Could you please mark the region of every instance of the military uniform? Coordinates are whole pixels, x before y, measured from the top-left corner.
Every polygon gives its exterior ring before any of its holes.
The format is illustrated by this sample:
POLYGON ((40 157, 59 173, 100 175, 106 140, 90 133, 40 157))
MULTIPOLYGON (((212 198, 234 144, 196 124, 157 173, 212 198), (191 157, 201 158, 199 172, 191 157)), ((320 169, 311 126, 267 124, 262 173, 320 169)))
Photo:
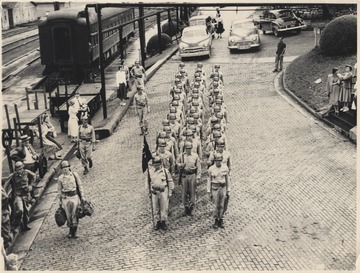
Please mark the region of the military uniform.
POLYGON ((135 85, 136 87, 141 86, 145 87, 145 82, 146 72, 143 66, 139 65, 140 66, 135 65, 130 71, 130 75, 135 79, 135 85))
POLYGON ((24 135, 20 137, 21 143, 22 141, 21 146, 18 147, 13 149, 10 153, 10 157, 13 161, 18 162, 16 161, 21 161, 25 164, 25 169, 29 170, 32 172, 36 173, 37 169, 37 164, 36 164, 39 158, 39 156, 36 152, 32 145, 28 142, 30 138, 26 135, 24 135))
MULTIPOLYGON (((81 157, 81 162, 85 170, 84 169, 84 174, 87 174, 89 170, 93 165, 92 158, 92 154, 94 147, 96 139, 95 138, 95 130, 93 126, 88 124, 86 125, 82 124, 84 125, 79 126, 78 140, 78 145, 81 157)), ((84 117, 83 120, 87 119, 87 117, 84 117)))
MULTIPOLYGON (((169 198, 172 194, 174 188, 174 184, 171 175, 168 170, 162 167, 157 169, 154 167, 149 169, 149 176, 147 176, 147 184, 146 182, 147 188, 150 183, 150 189, 152 201, 153 209, 157 223, 155 229, 167 229, 166 222, 168 218, 168 214, 169 198)), ((162 159, 155 157, 154 162, 155 159, 160 161, 160 162, 156 164, 161 164, 161 160, 162 159)))
POLYGON ((201 177, 201 164, 199 156, 195 153, 191 152, 191 154, 183 153, 179 156, 177 163, 180 170, 182 189, 182 200, 185 210, 184 215, 192 215, 196 200, 196 188, 197 180, 199 181, 201 177))
POLYGON ((148 104, 148 98, 147 96, 143 91, 142 94, 137 93, 134 97, 135 104, 137 113, 139 114, 139 123, 141 130, 141 134, 147 134, 148 126, 147 118, 148 104))
MULTIPOLYGON (((21 223, 24 230, 29 230, 28 224, 29 220, 29 213, 31 197, 30 193, 32 185, 36 180, 36 174, 26 169, 21 170, 23 171, 16 171, 11 175, 10 182, 12 188, 12 192, 14 203, 14 213, 13 226, 17 228, 21 223)), ((23 163, 17 162, 15 165, 16 169, 21 169, 20 163, 23 167, 23 163)))
MULTIPOLYGON (((220 167, 215 164, 208 169, 208 174, 207 191, 210 195, 210 197, 213 201, 214 209, 214 216, 215 222, 213 226, 215 229, 219 227, 224 228, 223 221, 224 206, 226 197, 229 195, 230 189, 229 177, 228 176, 229 171, 228 167, 221 164, 220 167)), ((217 159, 215 154, 215 160, 222 160, 222 155, 217 159)))

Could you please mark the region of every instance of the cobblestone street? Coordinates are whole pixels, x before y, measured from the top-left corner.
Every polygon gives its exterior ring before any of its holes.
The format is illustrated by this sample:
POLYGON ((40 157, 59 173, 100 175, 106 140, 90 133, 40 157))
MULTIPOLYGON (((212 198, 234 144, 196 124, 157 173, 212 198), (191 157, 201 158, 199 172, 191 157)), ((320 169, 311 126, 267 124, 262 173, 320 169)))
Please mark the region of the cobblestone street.
MULTIPOLYGON (((58 228, 53 218, 58 203, 53 205, 30 251, 22 264, 22 270, 221 270, 354 270, 355 265, 356 191, 356 147, 320 126, 309 115, 298 111, 274 90, 273 63, 255 64, 221 63, 221 69, 224 74, 225 84, 224 99, 227 105, 229 120, 227 136, 232 157, 232 188, 229 208, 225 220, 225 229, 213 231, 210 202, 206 193, 206 178, 203 170, 202 181, 197 190, 198 197, 195 214, 192 218, 181 216, 183 210, 180 200, 180 189, 177 181, 174 195, 170 202, 169 231, 153 231, 150 213, 150 204, 145 187, 145 178, 141 170, 142 136, 139 136, 138 118, 131 108, 111 137, 100 142, 94 154, 94 166, 85 178, 80 163, 76 158, 71 161, 74 170, 80 172, 83 182, 86 198, 95 204, 96 215, 80 220, 78 240, 66 239, 67 227, 58 228)), ((149 116, 150 133, 147 138, 151 149, 155 147, 155 135, 161 128, 161 122, 168 112, 169 90, 179 62, 168 61, 148 83, 151 112, 149 116)), ((204 60, 205 70, 209 76, 213 60, 204 60)), ((195 62, 186 62, 186 69, 191 75, 195 68, 195 62)))

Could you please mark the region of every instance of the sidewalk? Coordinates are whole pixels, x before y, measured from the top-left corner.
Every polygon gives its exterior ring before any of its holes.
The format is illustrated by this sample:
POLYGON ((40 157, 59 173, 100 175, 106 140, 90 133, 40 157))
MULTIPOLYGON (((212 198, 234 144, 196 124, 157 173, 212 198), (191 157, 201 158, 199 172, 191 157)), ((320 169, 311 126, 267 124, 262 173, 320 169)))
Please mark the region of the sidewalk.
MULTIPOLYGON (((102 106, 97 112, 93 118, 92 121, 96 131, 97 137, 102 138, 109 137, 124 116, 131 105, 135 94, 135 90, 131 90, 128 94, 129 99, 124 107, 119 105, 120 100, 116 98, 115 77, 115 73, 120 62, 118 58, 109 66, 105 70, 106 93, 107 103, 108 105, 110 101, 113 101, 113 108, 108 110, 108 117, 105 121, 103 118, 103 111, 102 106)), ((48 162, 48 171, 42 180, 37 184, 36 199, 30 210, 30 217, 33 217, 34 211, 43 198, 45 190, 55 175, 60 169, 60 164, 62 160, 53 160, 48 162)), ((33 221, 29 222, 33 230, 26 232, 27 239, 30 233, 32 239, 24 241, 24 233, 16 234, 13 245, 8 249, 8 253, 15 252, 20 255, 21 260, 21 253, 26 253, 29 249, 39 230, 42 222, 36 221, 38 219, 35 219, 36 224, 32 225, 33 221), (15 242, 19 243, 15 248, 15 242)), ((58 133, 57 139, 63 147, 63 150, 57 153, 62 156, 63 160, 67 160, 73 156, 77 146, 69 140, 66 133, 61 133, 60 124, 57 119, 51 118, 51 121, 55 127, 58 133)), ((178 49, 176 42, 173 42, 173 44, 161 54, 162 58, 154 64, 151 68, 146 71, 147 79, 148 81, 156 72, 178 49)), ((126 49, 127 51, 125 63, 130 67, 139 56, 138 49, 141 46, 138 38, 126 49)), ((154 29, 151 29, 145 33, 149 37, 151 37, 154 29)), ((3 168, 3 175, 4 173, 4 166, 3 168)), ((6 161, 4 161, 7 166, 6 161)))

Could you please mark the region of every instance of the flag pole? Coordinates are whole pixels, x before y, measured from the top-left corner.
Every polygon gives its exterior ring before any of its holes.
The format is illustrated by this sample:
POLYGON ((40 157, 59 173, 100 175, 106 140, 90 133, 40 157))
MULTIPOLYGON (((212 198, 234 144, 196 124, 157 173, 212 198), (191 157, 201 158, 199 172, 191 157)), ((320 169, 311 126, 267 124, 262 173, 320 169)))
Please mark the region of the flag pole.
POLYGON ((151 208, 151 212, 152 218, 153 228, 155 228, 154 212, 153 205, 151 187, 151 179, 149 169, 149 162, 152 158, 151 152, 150 151, 149 146, 146 140, 146 136, 144 134, 143 144, 143 148, 142 167, 144 173, 147 168, 147 170, 148 180, 147 178, 148 183, 149 195, 151 208))
POLYGON ((148 181, 149 195, 151 207, 151 212, 152 218, 153 228, 155 228, 155 222, 154 218, 153 203, 152 199, 151 184, 151 180, 149 170, 149 164, 147 170, 148 177, 148 181))

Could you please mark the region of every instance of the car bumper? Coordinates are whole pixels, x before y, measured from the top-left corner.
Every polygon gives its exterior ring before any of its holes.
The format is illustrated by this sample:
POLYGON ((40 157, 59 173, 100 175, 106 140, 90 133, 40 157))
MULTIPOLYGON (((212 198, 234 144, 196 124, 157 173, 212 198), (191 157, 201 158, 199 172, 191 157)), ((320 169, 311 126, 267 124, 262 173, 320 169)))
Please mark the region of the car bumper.
POLYGON ((202 56, 209 55, 210 53, 210 49, 200 49, 190 50, 192 49, 183 50, 179 49, 179 53, 180 57, 191 57, 202 56))
POLYGON ((228 48, 231 49, 246 50, 252 48, 259 47, 260 45, 260 43, 251 43, 253 44, 242 45, 230 44, 229 43, 228 48))
MULTIPOLYGON (((304 29, 304 27, 302 24, 301 26, 297 26, 284 28, 279 28, 278 31, 279 32, 293 31, 294 30, 304 29)), ((305 27, 306 29, 306 24, 305 27)))

